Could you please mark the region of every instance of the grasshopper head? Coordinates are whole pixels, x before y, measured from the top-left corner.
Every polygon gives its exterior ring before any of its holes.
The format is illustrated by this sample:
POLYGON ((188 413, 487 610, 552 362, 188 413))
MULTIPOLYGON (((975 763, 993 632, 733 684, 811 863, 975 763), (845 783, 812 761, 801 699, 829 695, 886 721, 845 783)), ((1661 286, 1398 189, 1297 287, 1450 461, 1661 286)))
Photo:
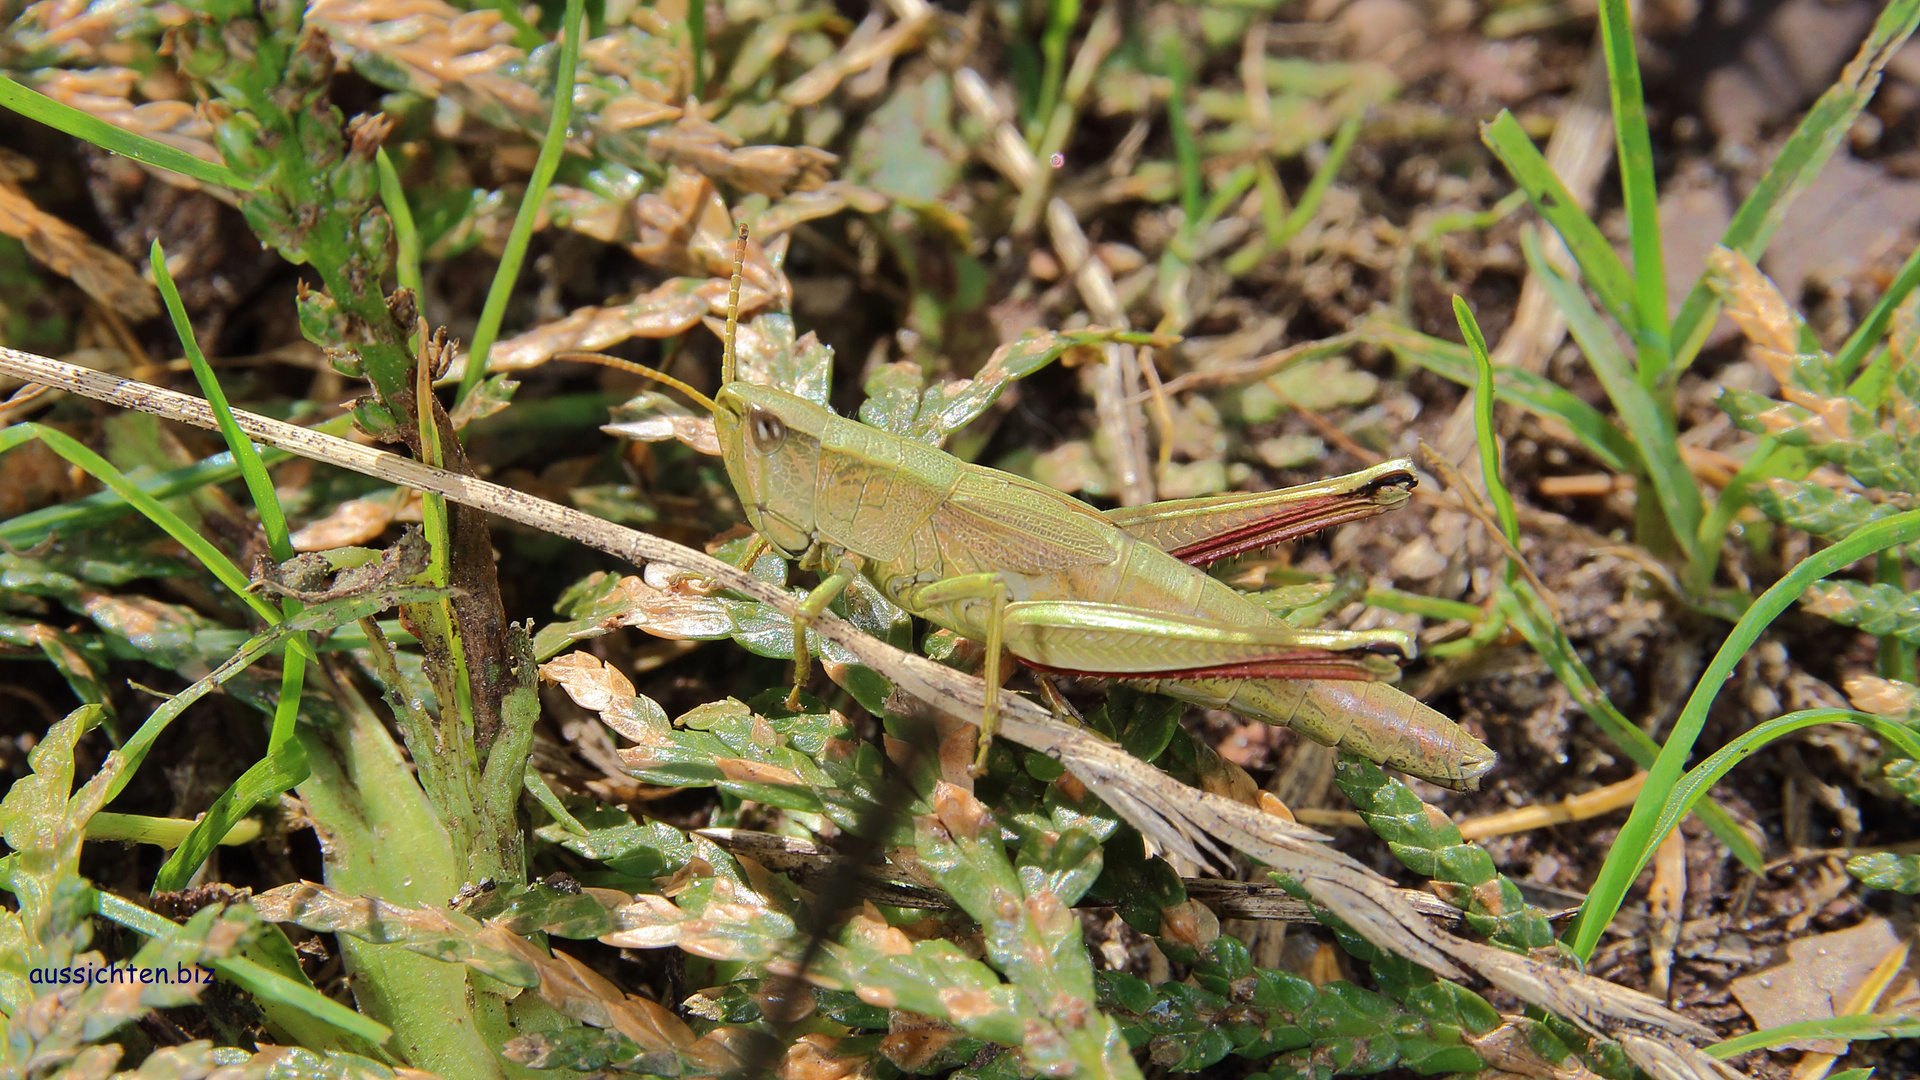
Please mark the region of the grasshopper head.
POLYGON ((814 508, 823 431, 835 416, 830 410, 779 389, 736 381, 723 386, 715 396, 715 426, 728 474, 753 529, 790 557, 800 557, 811 545, 815 529, 814 508))

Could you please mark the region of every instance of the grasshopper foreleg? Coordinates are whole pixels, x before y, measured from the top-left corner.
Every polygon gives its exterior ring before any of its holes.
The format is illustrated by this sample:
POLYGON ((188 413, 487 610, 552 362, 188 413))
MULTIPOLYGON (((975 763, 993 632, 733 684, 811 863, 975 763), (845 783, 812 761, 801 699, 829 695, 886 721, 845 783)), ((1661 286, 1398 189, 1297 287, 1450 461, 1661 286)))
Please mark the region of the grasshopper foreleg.
POLYGON ((794 685, 785 703, 788 709, 797 710, 800 706, 800 695, 809 680, 811 654, 808 643, 809 627, 850 584, 860 571, 862 559, 849 553, 841 553, 833 564, 834 568, 808 595, 800 605, 794 621, 794 685))

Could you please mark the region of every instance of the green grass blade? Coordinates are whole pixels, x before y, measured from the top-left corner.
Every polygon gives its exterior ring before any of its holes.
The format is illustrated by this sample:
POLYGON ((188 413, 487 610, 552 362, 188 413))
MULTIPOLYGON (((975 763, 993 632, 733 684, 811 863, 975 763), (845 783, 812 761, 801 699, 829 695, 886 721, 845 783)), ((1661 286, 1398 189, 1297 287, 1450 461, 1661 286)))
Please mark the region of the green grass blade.
POLYGON ((1641 365, 1639 373, 1642 384, 1649 387, 1660 385, 1670 361, 1666 277, 1662 252, 1653 158, 1628 0, 1599 0, 1603 52, 1606 59, 1620 173, 1629 227, 1641 365))
POLYGON ((1632 882, 1656 846, 1655 823, 1682 774, 1715 696, 1759 635, 1813 583, 1869 555, 1920 538, 1920 511, 1909 511, 1867 526, 1841 541, 1804 559, 1756 600, 1734 628, 1701 677, 1654 764, 1630 816, 1611 849, 1571 931, 1575 953, 1584 959, 1590 956, 1607 924, 1612 920, 1632 882))
MULTIPOLYGON (((396 277, 400 286, 413 291, 417 306, 424 320, 425 306, 424 281, 421 269, 421 243, 419 233, 398 174, 384 147, 375 152, 382 203, 393 223, 396 246, 396 277)), ((414 347, 417 356, 424 349, 426 332, 423 324, 414 334, 414 347)))
POLYGON ((1530 233, 1523 237, 1523 247, 1529 266, 1567 320, 1569 330, 1609 395, 1621 422, 1632 436, 1668 524, 1689 563, 1695 559, 1703 507, 1700 492, 1681 458, 1673 422, 1642 380, 1636 380, 1633 368, 1582 289, 1559 275, 1540 252, 1537 237, 1530 233))
MULTIPOLYGON (((1500 368, 1494 373, 1497 399, 1566 425, 1583 447, 1611 470, 1636 475, 1642 471, 1639 452, 1613 422, 1578 396, 1542 377, 1515 368, 1500 368)), ((1396 355, 1463 386, 1473 386, 1477 377, 1467 348, 1384 320, 1373 320, 1361 330, 1366 341, 1392 350, 1396 355)))
POLYGON ((1482 127, 1482 140, 1506 167, 1544 219, 1560 234, 1581 270, 1585 282, 1593 288, 1608 312, 1632 336, 1638 336, 1637 293, 1633 278, 1592 219, 1579 206, 1511 113, 1504 110, 1492 121, 1482 127))
POLYGON ((1041 37, 1041 50, 1043 57, 1043 71, 1038 106, 1027 134, 1028 145, 1037 152, 1042 145, 1046 127, 1055 113, 1065 75, 1067 50, 1081 11, 1081 0, 1048 0, 1046 25, 1041 37))
POLYGON ((485 375, 488 354, 497 336, 545 196, 558 169, 572 115, 575 80, 579 56, 584 0, 567 0, 563 20, 563 34, 550 119, 541 147, 481 313, 455 399, 456 403, 467 396, 485 375))
MULTIPOLYGON (((109 490, 23 514, 0 523, 0 543, 27 548, 55 531, 69 533, 107 523, 135 511, 119 493, 109 490)), ((230 452, 221 452, 197 462, 133 482, 136 488, 156 500, 166 500, 238 478, 241 473, 230 452)), ((309 429, 330 435, 342 435, 351 427, 351 417, 341 415, 309 429)), ((296 456, 286 451, 265 447, 259 451, 262 462, 271 466, 296 456)))
MULTIPOLYGON (((300 741, 292 739, 289 725, 289 737, 260 759, 214 801, 197 824, 162 866, 154 885, 155 893, 184 889, 217 845, 254 808, 305 781, 311 773, 300 741)), ((283 684, 281 702, 289 700, 289 689, 283 684)), ((299 687, 293 687, 293 699, 297 701, 299 687)), ((289 656, 289 669, 299 658, 289 656)), ((276 729, 280 719, 278 711, 275 718, 276 729)))
POLYGON ((272 480, 254 444, 240 431, 222 387, 197 341, 174 282, 166 266, 165 252, 156 238, 150 247, 150 263, 152 272, 186 356, 252 497, 273 558, 278 562, 293 558, 289 529, 272 480))
POLYGON ((1274 250, 1278 250, 1304 229, 1312 220, 1356 142, 1360 129, 1362 116, 1357 114, 1347 118, 1336 132, 1325 159, 1310 179, 1299 200, 1288 214, 1274 250))
POLYGON ((161 528, 184 547, 221 582, 270 623, 279 623, 282 614, 249 591, 249 580, 228 558, 172 511, 138 488, 124 473, 93 451, 64 433, 37 423, 23 423, 0 431, 0 452, 36 437, 59 455, 100 481, 161 528))
POLYGON ((1186 114, 1189 74, 1178 36, 1170 36, 1164 41, 1163 56, 1164 73, 1172 83, 1167 104, 1167 116, 1173 144, 1183 218, 1182 236, 1188 240, 1192 239, 1203 211, 1204 183, 1199 154, 1186 114))
POLYGON ((253 191, 253 186, 224 165, 209 163, 183 150, 128 131, 31 90, 4 75, 0 75, 0 105, 22 115, 106 150, 146 164, 181 174, 198 181, 239 191, 253 191))
MULTIPOLYGON (((1498 608, 1517 627, 1582 708, 1618 748, 1644 768, 1657 759, 1658 747, 1651 738, 1616 709, 1585 665, 1531 581, 1519 579, 1510 564, 1498 608)), ((1509 543, 1518 548, 1519 528, 1514 503, 1500 475, 1491 414, 1493 369, 1484 338, 1463 299, 1455 296, 1455 312, 1481 377, 1475 393, 1475 422, 1486 486, 1509 543)), ((1701 808, 1701 820, 1725 842, 1742 863, 1758 872, 1764 865, 1764 857, 1744 830, 1720 807, 1710 804, 1701 808)))
POLYGON ((1510 544, 1517 546, 1519 542, 1519 527, 1515 505, 1501 477, 1501 456, 1494 430, 1492 414, 1495 396, 1493 368, 1484 336, 1464 298, 1455 294, 1452 304, 1456 319, 1475 364, 1474 410, 1477 445, 1488 496, 1495 509, 1502 530, 1510 544))
MULTIPOLYGON (((308 775, 305 758, 293 734, 305 683, 304 671, 310 648, 303 639, 294 638, 284 656, 281 689, 270 730, 268 755, 258 761, 218 797, 188 837, 174 851, 156 879, 156 891, 173 891, 184 887, 232 826, 256 806, 295 786, 308 775)), ((272 479, 252 442, 241 431, 216 375, 199 347, 176 287, 165 264, 165 252, 156 238, 149 252, 154 277, 182 346, 253 500, 273 559, 283 562, 293 557, 290 531, 272 479)), ((282 615, 291 620, 303 609, 299 601, 290 597, 282 599, 282 615)))
POLYGON ((1705 1053, 1722 1060, 1755 1050, 1772 1048, 1806 1039, 1834 1039, 1859 1040, 1890 1038, 1920 1038, 1920 1018, 1910 1013, 1883 1013, 1839 1016, 1786 1024, 1753 1032, 1705 1047, 1705 1053))
MULTIPOLYGON (((1894 0, 1884 8, 1865 42, 1836 82, 1820 96, 1743 203, 1719 242, 1758 262, 1781 223, 1791 202, 1810 185, 1878 87, 1881 71, 1920 23, 1920 0, 1894 0)), ((1683 371, 1697 355, 1719 313, 1720 304, 1702 275, 1683 303, 1672 327, 1676 373, 1683 371)))
MULTIPOLYGON (((1547 664, 1575 702, 1621 752, 1643 770, 1655 763, 1661 747, 1644 731, 1619 712, 1596 681, 1530 582, 1517 581, 1500 609, 1547 664)), ((1743 865, 1759 874, 1764 868, 1765 856, 1731 814, 1709 798, 1695 809, 1701 820, 1743 865)))
POLYGON ((1894 311, 1920 284, 1920 246, 1916 246, 1887 290, 1834 356, 1833 367, 1837 382, 1850 380, 1873 349, 1879 344, 1894 311))
MULTIPOLYGON (((310 986, 303 986, 242 956, 208 962, 216 972, 260 999, 286 1005, 378 1046, 385 1043, 393 1034, 389 1028, 333 1000, 310 986)), ((94 891, 94 908, 100 916, 149 937, 169 938, 180 930, 180 926, 160 915, 106 892, 94 891)))
POLYGON ((1715 783, 1736 766, 1769 743, 1789 734, 1822 724, 1840 722, 1866 727, 1896 747, 1908 758, 1920 758, 1920 733, 1892 719, 1846 709, 1822 708, 1791 713, 1759 724, 1738 736, 1685 774, 1672 790, 1656 819, 1652 841, 1656 845, 1715 783))

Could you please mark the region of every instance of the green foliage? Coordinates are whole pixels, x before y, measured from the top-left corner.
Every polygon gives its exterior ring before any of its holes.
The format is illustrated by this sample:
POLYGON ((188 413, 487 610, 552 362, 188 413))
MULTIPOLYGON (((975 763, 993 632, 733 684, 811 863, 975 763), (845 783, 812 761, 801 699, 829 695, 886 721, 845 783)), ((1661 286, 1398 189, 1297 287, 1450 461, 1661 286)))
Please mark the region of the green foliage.
POLYGON ((1545 913, 1527 903, 1513 882, 1495 869, 1491 858, 1481 847, 1465 841, 1451 821, 1373 763, 1344 754, 1336 768, 1335 781, 1374 831, 1409 869, 1431 880, 1438 896, 1464 911, 1472 929, 1502 946, 1523 953, 1556 947, 1556 939, 1545 913))
POLYGON ((1175 1072, 1198 1072, 1232 1055, 1260 1062, 1271 1076, 1323 1077, 1370 1074, 1399 1066, 1425 1074, 1474 1071, 1481 1067, 1480 1057, 1462 1041, 1465 1035, 1484 1033, 1500 1023, 1495 1011, 1470 994, 1467 1010, 1442 1019, 1343 981, 1317 987, 1298 976, 1254 967, 1244 944, 1223 936, 1206 948, 1192 969, 1193 981, 1151 985, 1132 975, 1104 971, 1099 978, 1099 1003, 1114 1016, 1129 1044, 1146 1052, 1149 1062, 1175 1072))

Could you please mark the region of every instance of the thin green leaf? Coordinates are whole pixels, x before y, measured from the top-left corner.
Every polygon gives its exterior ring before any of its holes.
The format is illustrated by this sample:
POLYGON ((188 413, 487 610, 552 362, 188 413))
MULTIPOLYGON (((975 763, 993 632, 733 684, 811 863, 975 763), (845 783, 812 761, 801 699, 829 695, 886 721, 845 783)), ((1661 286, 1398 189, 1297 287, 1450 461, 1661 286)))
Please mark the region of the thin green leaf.
MULTIPOLYGON (((424 281, 421 270, 421 240, 398 174, 384 147, 375 152, 382 203, 393 223, 396 246, 396 275, 399 286, 413 291, 418 309, 425 311, 424 281)), ((414 346, 417 355, 425 348, 425 323, 414 334, 414 346)))
POLYGON ((1165 75, 1172 82, 1167 105, 1167 115, 1173 143, 1183 221, 1182 235, 1191 240, 1203 212, 1204 184, 1199 153, 1186 114, 1190 76, 1182 49, 1184 44, 1178 35, 1169 35, 1163 42, 1163 63, 1165 75))
MULTIPOLYGON (((212 804, 164 864, 156 878, 153 892, 169 892, 185 889, 210 854, 254 808, 297 786, 311 774, 301 743, 288 737, 237 778, 212 804)), ((288 656, 289 667, 302 662, 295 656, 288 656)), ((287 689, 283 684, 281 702, 287 701, 287 689)), ((277 710, 274 724, 280 724, 277 710)))
MULTIPOLYGON (((244 957, 234 956, 209 960, 208 965, 221 975, 259 999, 286 1005, 378 1046, 393 1035, 389 1028, 333 1000, 309 986, 304 986, 244 957)), ((96 891, 94 895, 95 909, 100 916, 150 937, 164 939, 174 936, 181 929, 178 924, 109 893, 96 891)))
MULTIPOLYGON (((1660 748, 1646 732, 1626 718, 1611 702, 1530 583, 1522 580, 1507 594, 1511 601, 1500 605, 1500 609, 1547 664, 1577 705, 1598 725, 1614 746, 1644 770, 1656 761, 1660 748)), ((1742 864, 1757 873, 1764 869, 1764 854, 1727 811, 1709 798, 1696 809, 1702 822, 1721 840, 1742 864)))
POLYGON ((104 149, 146 164, 178 173, 202 182, 241 191, 252 191, 253 186, 225 166, 207 162, 185 151, 125 130, 25 87, 4 75, 0 75, 0 105, 27 117, 104 149))
MULTIPOLYGON (((1719 242, 1756 262, 1763 254, 1792 202, 1811 184, 1877 88, 1883 68, 1920 24, 1920 0, 1895 0, 1884 9, 1854 58, 1811 108, 1737 212, 1719 242)), ((1676 376, 1693 362, 1716 320, 1720 305, 1703 274, 1683 303, 1671 327, 1676 376)))
POLYGON ((1916 246, 1893 281, 1866 317, 1849 336, 1833 359, 1833 369, 1839 381, 1850 380, 1873 349, 1878 346, 1895 311, 1920 284, 1920 246, 1916 246))
POLYGON ((1502 530, 1510 544, 1518 545, 1519 527, 1515 505, 1501 478, 1500 451, 1493 428, 1494 372, 1484 337, 1465 299, 1455 294, 1452 305, 1456 319, 1475 365, 1474 413, 1477 444, 1484 480, 1489 498, 1495 508, 1502 530))
POLYGON ((1838 1016, 1792 1023, 1756 1031, 1705 1047, 1705 1052, 1713 1057, 1724 1060, 1755 1050, 1769 1049, 1808 1039, 1832 1039, 1855 1040, 1920 1037, 1920 1018, 1911 1014, 1885 1013, 1838 1016))
POLYGON ((485 375, 487 358, 499 330, 547 190, 557 172, 571 119, 585 0, 567 0, 563 17, 563 32, 549 125, 481 312, 455 399, 456 403, 467 396, 485 375))
MULTIPOLYGON (((18 548, 29 547, 55 532, 72 534, 120 518, 135 510, 124 497, 111 489, 20 515, 0 523, 0 542, 18 548)), ((189 465, 133 481, 134 487, 156 500, 163 501, 238 478, 241 473, 230 452, 221 452, 189 465)), ((352 416, 340 415, 308 430, 331 435, 343 435, 351 426, 352 416)), ((262 463, 271 466, 296 456, 287 451, 264 447, 259 451, 262 463)))
POLYGON ((1622 422, 1633 439, 1670 528, 1689 561, 1694 558, 1703 508, 1699 490, 1680 456, 1675 428, 1666 411, 1634 373, 1610 332, 1578 286, 1557 274, 1539 250, 1537 237, 1529 232, 1522 239, 1528 264, 1566 318, 1570 330, 1609 395, 1622 422))
POLYGON ((1896 746, 1909 757, 1920 757, 1920 733, 1894 720, 1854 710, 1824 708, 1791 713, 1762 723, 1744 732, 1684 775, 1672 790, 1655 823, 1653 843, 1657 844, 1717 781, 1733 768, 1769 743, 1783 736, 1820 724, 1840 722, 1866 727, 1896 746))
POLYGON ((271 555, 276 561, 284 561, 293 557, 288 525, 272 480, 253 443, 240 430, 219 380, 197 342, 191 323, 167 266, 165 251, 156 237, 150 248, 150 266, 159 290, 189 363, 219 426, 220 432, 239 467, 266 534, 271 555))
POLYGON ((1758 598, 1736 625, 1702 675, 1653 766, 1627 822, 1612 846, 1571 932, 1576 954, 1588 957, 1659 840, 1655 823, 1680 778, 1715 697, 1758 636, 1812 584, 1864 557, 1920 537, 1920 511, 1910 511, 1863 528, 1846 539, 1801 561, 1783 578, 1758 598))
POLYGON ((1493 121, 1482 126, 1482 139, 1507 168, 1543 218, 1560 234, 1581 270, 1585 282, 1593 288, 1612 317, 1632 336, 1638 333, 1636 290, 1633 278, 1592 219, 1580 207, 1513 116, 1504 109, 1493 121))
POLYGON ((269 623, 279 623, 281 614, 249 591, 249 580, 228 558, 172 511, 138 488, 124 473, 93 451, 59 430, 35 423, 22 423, 0 431, 0 451, 4 451, 33 438, 38 438, 52 450, 102 483, 159 526, 184 547, 219 580, 269 623))
POLYGON ((1602 47, 1606 59, 1620 173, 1629 226, 1639 344, 1641 385, 1650 388, 1660 385, 1669 362, 1667 291, 1659 225, 1652 150, 1628 0, 1600 0, 1602 47))
MULTIPOLYGON (((1494 372, 1497 398, 1538 415, 1565 424, 1582 446, 1611 470, 1638 475, 1641 471, 1639 450, 1609 419, 1569 391, 1540 376, 1519 369, 1502 367, 1494 372)), ((1471 387, 1477 379, 1471 356, 1465 347, 1382 320, 1372 320, 1362 330, 1363 339, 1391 350, 1397 355, 1458 384, 1471 387)))

